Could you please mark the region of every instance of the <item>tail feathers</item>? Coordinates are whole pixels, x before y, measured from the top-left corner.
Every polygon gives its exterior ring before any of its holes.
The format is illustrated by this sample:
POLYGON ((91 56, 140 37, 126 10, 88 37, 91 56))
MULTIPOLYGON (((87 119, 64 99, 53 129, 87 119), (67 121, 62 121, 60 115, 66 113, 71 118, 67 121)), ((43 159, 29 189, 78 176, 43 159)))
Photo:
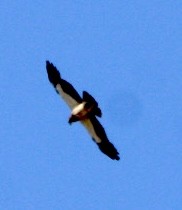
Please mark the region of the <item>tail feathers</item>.
POLYGON ((84 91, 83 92, 83 100, 92 104, 96 104, 94 105, 98 106, 98 103, 96 101, 88 92, 84 91))
POLYGON ((101 109, 98 107, 96 107, 95 111, 94 109, 94 114, 99 117, 103 116, 102 115, 101 109))
POLYGON ((61 82, 61 77, 59 72, 55 66, 51 63, 48 61, 46 61, 46 67, 49 80, 53 85, 54 87, 61 82))
POLYGON ((93 112, 96 116, 101 117, 102 115, 101 109, 98 107, 98 103, 88 92, 84 91, 83 92, 83 101, 85 101, 89 103, 90 104, 94 105, 94 107, 93 112))
POLYGON ((120 160, 119 154, 118 152, 112 143, 108 141, 104 141, 100 143, 97 143, 98 146, 101 151, 109 157, 114 160, 120 160))

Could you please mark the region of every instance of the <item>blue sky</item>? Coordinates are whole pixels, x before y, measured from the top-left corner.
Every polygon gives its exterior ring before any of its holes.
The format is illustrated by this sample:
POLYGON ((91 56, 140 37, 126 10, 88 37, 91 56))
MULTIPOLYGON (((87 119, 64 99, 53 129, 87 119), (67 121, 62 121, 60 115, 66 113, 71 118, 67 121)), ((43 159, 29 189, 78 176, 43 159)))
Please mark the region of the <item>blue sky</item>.
POLYGON ((122 1, 94 0, 56 1, 2 0, 0 4, 0 34, 1 38, 0 51, 0 123, 0 209, 5 210, 48 210, 71 209, 119 210, 123 209, 132 210, 180 210, 182 206, 182 170, 181 166, 182 158, 182 96, 181 92, 182 82, 182 28, 182 12, 181 1, 177 0, 161 1, 122 1), (119 162, 111 160, 100 152, 87 133, 79 123, 69 126, 67 122, 70 112, 67 106, 59 97, 49 83, 46 74, 45 63, 47 59, 54 63, 60 71, 63 78, 71 82, 80 94, 86 90, 96 98, 103 112, 102 123, 110 140, 119 150, 121 158, 119 162))

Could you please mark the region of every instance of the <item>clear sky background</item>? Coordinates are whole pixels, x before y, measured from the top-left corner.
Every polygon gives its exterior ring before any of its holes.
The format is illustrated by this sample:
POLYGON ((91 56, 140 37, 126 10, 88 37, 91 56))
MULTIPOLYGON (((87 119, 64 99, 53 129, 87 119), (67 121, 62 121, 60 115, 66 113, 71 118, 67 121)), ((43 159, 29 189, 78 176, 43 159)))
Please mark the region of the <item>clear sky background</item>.
POLYGON ((136 1, 106 0, 65 0, 44 1, 16 0, 1 0, 0 5, 0 173, 0 210, 86 210, 182 210, 182 204, 182 34, 182 2, 178 0, 147 1, 143 0, 136 1), (47 59, 54 63, 60 71, 63 78, 71 82, 81 95, 84 89, 94 96, 99 103, 103 113, 101 121, 111 142, 116 146, 120 153, 121 161, 113 161, 99 151, 84 128, 78 123, 71 126, 67 123, 70 111, 64 102, 56 93, 47 78, 45 63, 47 59))

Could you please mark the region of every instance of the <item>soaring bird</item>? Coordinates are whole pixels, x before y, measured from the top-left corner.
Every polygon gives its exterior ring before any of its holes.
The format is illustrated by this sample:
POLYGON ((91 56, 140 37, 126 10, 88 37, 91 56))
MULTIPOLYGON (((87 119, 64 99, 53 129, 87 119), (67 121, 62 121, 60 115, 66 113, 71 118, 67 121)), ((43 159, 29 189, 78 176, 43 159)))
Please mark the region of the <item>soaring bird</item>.
POLYGON ((83 94, 82 98, 70 83, 63 79, 62 78, 59 72, 55 66, 51 63, 48 61, 46 61, 46 67, 49 81, 54 87, 56 91, 64 100, 70 108, 71 110, 71 114, 69 118, 68 123, 71 124, 74 122, 80 121, 82 125, 86 128, 91 137, 98 146, 101 151, 110 158, 114 160, 118 160, 120 159, 119 154, 117 150, 111 142, 109 141, 107 136, 103 127, 98 120, 97 117, 101 117, 102 115, 101 109, 99 107, 97 102, 88 92, 84 91, 83 90, 83 94))

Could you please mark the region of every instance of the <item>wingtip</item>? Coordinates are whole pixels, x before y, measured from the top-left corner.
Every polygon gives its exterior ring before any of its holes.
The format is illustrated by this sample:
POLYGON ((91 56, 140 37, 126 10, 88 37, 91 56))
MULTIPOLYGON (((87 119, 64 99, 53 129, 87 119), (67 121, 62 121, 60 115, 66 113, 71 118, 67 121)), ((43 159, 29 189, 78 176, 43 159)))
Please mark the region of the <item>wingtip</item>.
POLYGON ((52 64, 54 63, 52 63, 48 60, 46 60, 46 66, 47 70, 53 67, 53 68, 57 68, 52 64))
POLYGON ((53 85, 55 88, 57 84, 60 83, 61 77, 59 72, 55 66, 52 64, 54 63, 52 63, 47 60, 46 61, 46 67, 49 80, 53 85))
POLYGON ((115 160, 119 161, 120 159, 120 157, 118 156, 116 156, 115 160))
POLYGON ((119 153, 112 143, 108 141, 104 141, 106 142, 97 143, 97 146, 98 144, 100 150, 106 155, 113 160, 117 160, 118 161, 120 160, 119 153))
POLYGON ((113 156, 109 156, 112 160, 116 160, 119 161, 120 160, 119 153, 117 152, 118 153, 113 156))
POLYGON ((46 66, 49 65, 50 65, 50 63, 47 59, 46 61, 46 66))

